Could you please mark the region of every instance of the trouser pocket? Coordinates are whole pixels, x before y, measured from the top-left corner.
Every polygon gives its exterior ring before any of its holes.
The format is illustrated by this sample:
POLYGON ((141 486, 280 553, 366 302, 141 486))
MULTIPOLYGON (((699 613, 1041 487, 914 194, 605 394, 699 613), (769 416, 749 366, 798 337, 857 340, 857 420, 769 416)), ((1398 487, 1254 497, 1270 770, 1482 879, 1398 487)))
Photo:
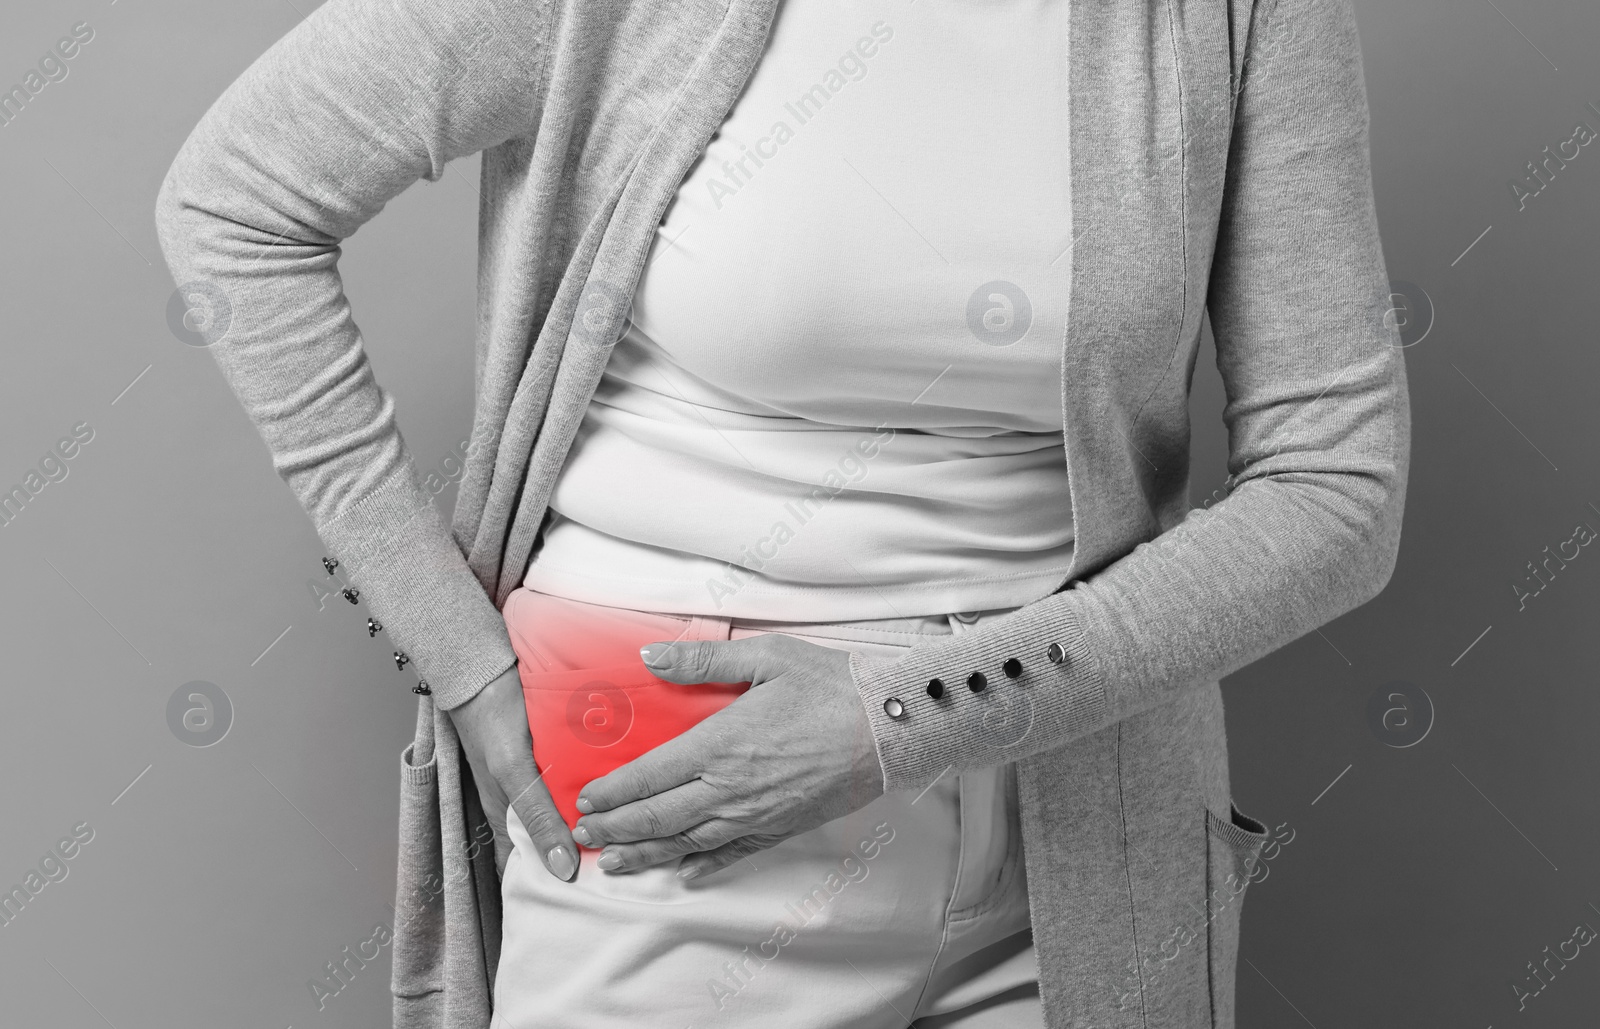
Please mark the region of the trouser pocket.
POLYGON ((1207 835, 1207 943, 1213 1029, 1233 1029, 1236 974, 1243 896, 1249 884, 1264 877, 1266 867, 1259 856, 1268 836, 1265 825, 1241 812, 1230 804, 1230 815, 1226 820, 1207 809, 1205 815, 1207 835))
POLYGON ((556 807, 571 829, 580 817, 574 803, 583 786, 677 736, 729 704, 747 689, 750 683, 675 684, 652 676, 639 661, 634 664, 556 672, 536 672, 523 666, 520 674, 535 760, 556 807))

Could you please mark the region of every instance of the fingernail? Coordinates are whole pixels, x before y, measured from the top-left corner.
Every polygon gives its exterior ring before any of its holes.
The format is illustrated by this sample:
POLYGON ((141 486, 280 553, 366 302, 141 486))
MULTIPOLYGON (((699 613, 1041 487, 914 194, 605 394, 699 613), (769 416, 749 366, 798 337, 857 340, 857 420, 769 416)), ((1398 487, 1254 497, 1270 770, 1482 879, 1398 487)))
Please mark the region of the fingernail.
POLYGON ((647 664, 655 664, 664 657, 668 649, 665 644, 653 643, 640 648, 641 659, 647 664))
POLYGON ((610 870, 614 869, 620 866, 622 862, 620 854, 614 851, 605 851, 601 855, 597 863, 601 869, 610 870))
POLYGON ((547 865, 556 876, 564 881, 570 880, 576 870, 576 860, 569 850, 563 846, 559 845, 550 849, 547 854, 547 865))
POLYGON ((572 834, 575 840, 583 846, 594 847, 594 842, 586 826, 580 823, 573 829, 572 834))
POLYGON ((690 880, 696 878, 700 873, 700 868, 695 865, 686 865, 681 865, 677 872, 677 877, 683 880, 690 880))
POLYGON ((587 797, 580 796, 577 800, 575 806, 583 814, 593 813, 593 806, 587 797))

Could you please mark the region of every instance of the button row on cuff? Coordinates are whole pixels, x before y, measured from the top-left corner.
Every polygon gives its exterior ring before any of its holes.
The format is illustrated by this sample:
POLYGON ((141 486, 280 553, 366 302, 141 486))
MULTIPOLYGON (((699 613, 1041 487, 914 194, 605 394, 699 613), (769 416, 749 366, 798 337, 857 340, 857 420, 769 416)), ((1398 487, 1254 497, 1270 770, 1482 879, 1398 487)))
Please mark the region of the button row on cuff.
MULTIPOLYGON (((909 715, 905 705, 899 697, 889 697, 884 701, 883 708, 887 716, 895 720, 902 720, 909 715)), ((1000 666, 1006 677, 1013 680, 1021 677, 1024 669, 1021 661, 1015 657, 1009 657, 1000 666)), ((969 690, 974 693, 982 692, 988 685, 988 679, 981 671, 973 670, 966 679, 969 690)), ((1061 665, 1067 661, 1067 652, 1060 643, 1053 643, 1046 649, 1045 656, 1052 664, 1061 665)), ((937 701, 945 698, 946 686, 943 680, 937 677, 929 680, 925 690, 928 696, 937 701)))
MULTIPOLYGON (((342 596, 353 605, 359 603, 360 591, 353 587, 347 586, 340 591, 342 596)), ((411 660, 410 656, 403 651, 395 650, 392 655, 398 669, 403 671, 411 660)), ((382 623, 369 616, 366 620, 366 629, 370 638, 375 638, 376 634, 384 628, 382 623)), ((341 563, 332 557, 323 557, 321 562, 328 575, 332 576, 341 563)), ((428 682, 423 680, 411 689, 414 694, 431 697, 432 691, 428 682)))

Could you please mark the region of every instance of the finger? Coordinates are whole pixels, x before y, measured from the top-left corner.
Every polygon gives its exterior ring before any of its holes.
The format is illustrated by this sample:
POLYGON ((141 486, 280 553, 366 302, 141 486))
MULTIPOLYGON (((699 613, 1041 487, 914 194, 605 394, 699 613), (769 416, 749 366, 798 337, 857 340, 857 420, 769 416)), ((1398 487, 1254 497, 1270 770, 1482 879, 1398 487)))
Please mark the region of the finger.
POLYGON ((573 833, 578 842, 590 847, 667 838, 711 820, 722 794, 703 780, 695 779, 664 792, 606 810, 581 816, 573 833))
POLYGON ((608 846, 601 853, 598 866, 607 872, 622 873, 637 871, 690 855, 719 849, 748 831, 748 827, 725 819, 715 819, 695 826, 681 833, 662 838, 633 843, 621 843, 608 846))
POLYGON ((817 646, 782 634, 768 633, 735 640, 681 640, 657 642, 641 648, 641 658, 651 673, 667 681, 684 684, 708 682, 750 682, 756 684, 773 678, 803 661, 804 649, 817 646))
POLYGON ((681 863, 677 873, 679 878, 686 880, 699 878, 781 843, 787 837, 771 835, 748 835, 733 840, 716 849, 686 857, 681 863))
POLYGON ((583 786, 576 802, 577 810, 584 815, 611 810, 664 793, 697 779, 705 769, 715 747, 715 725, 722 712, 717 712, 679 735, 668 740, 642 755, 583 786))
POLYGON ((577 847, 537 770, 530 747, 501 757, 493 770, 500 787, 510 799, 510 806, 516 813, 542 862, 551 874, 562 881, 572 882, 578 870, 577 847))

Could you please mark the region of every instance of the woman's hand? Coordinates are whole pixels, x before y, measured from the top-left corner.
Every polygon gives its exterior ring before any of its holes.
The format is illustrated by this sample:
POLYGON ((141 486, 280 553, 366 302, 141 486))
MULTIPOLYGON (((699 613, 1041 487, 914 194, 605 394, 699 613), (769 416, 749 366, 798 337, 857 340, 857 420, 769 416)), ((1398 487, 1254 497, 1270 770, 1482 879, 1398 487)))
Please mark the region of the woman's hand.
POLYGON ((681 641, 651 644, 642 651, 647 667, 660 678, 681 684, 751 681, 751 688, 734 702, 677 737, 583 787, 577 803, 581 816, 574 836, 587 846, 604 847, 599 866, 610 871, 632 871, 685 856, 677 874, 685 879, 708 873, 864 806, 883 794, 882 771, 865 712, 849 669, 849 653, 776 633, 729 641, 681 641))
POLYGON ((573 881, 578 868, 576 845, 537 771, 518 670, 515 665, 466 702, 448 712, 462 742, 488 820, 498 837, 505 838, 507 806, 515 810, 549 873, 564 881, 573 881))

